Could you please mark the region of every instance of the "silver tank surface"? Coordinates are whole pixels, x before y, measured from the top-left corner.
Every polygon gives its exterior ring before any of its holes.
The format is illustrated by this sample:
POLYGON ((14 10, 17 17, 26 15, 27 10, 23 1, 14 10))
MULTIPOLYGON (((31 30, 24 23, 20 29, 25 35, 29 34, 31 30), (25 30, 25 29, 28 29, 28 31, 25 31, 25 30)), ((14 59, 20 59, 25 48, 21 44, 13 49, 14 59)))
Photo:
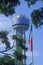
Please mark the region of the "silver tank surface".
POLYGON ((29 19, 24 16, 24 15, 19 14, 15 16, 14 16, 12 20, 13 20, 12 27, 13 25, 13 29, 18 29, 24 31, 26 31, 29 27, 29 19))

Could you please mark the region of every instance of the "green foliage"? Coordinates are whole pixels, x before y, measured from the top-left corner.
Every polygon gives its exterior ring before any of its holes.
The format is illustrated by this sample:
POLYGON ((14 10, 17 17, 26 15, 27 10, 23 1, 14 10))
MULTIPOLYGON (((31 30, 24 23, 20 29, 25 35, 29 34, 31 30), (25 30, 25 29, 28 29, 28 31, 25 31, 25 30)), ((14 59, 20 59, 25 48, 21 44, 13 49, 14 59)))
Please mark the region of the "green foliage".
POLYGON ((0 0, 0 13, 4 13, 6 16, 13 15, 11 14, 15 13, 15 7, 20 4, 20 1, 18 0, 0 0))
MULTIPOLYGON (((25 39, 22 38, 19 38, 19 36, 18 35, 12 35, 12 38, 13 40, 17 40, 16 50, 14 51, 14 53, 13 53, 13 57, 15 57, 15 59, 17 59, 17 61, 19 60, 20 62, 22 59, 26 59, 27 58, 26 55, 24 55, 22 54, 22 50, 25 50, 25 51, 27 50, 27 47, 26 48, 24 44, 26 42, 25 39), (20 49, 21 49, 21 50, 20 49), (20 50, 20 51, 19 50, 20 50)), ((6 49, 10 48, 10 42, 9 42, 8 34, 10 33, 8 31, 0 31, 0 38, 2 43, 6 45, 6 49)), ((7 56, 7 55, 3 56, 4 59, 2 59, 2 61, 0 61, 0 64, 2 62, 2 64, 4 64, 4 65, 10 65, 10 62, 13 60, 10 60, 12 58, 7 56), (3 61, 4 60, 4 61, 3 61)), ((12 64, 12 65, 14 65, 12 64)))
POLYGON ((33 5, 38 1, 40 0, 25 0, 27 3, 29 8, 31 5, 33 5))
POLYGON ((15 58, 20 61, 22 61, 22 60, 27 58, 27 56, 22 53, 22 50, 25 51, 23 50, 27 51, 28 49, 29 48, 25 47, 26 40, 22 38, 18 38, 20 37, 17 35, 13 35, 12 37, 14 41, 16 39, 17 40, 16 49, 13 54, 14 54, 15 58))
POLYGON ((13 53, 16 59, 18 59, 20 62, 22 59, 26 59, 27 57, 27 56, 22 54, 22 53, 19 52, 21 51, 15 50, 15 52, 13 53))
MULTIPOLYGON (((36 28, 37 28, 43 25, 43 21, 42 23, 43 17, 43 7, 37 10, 34 10, 31 15, 32 19, 32 24, 34 24, 36 28)), ((38 1, 42 1, 43 3, 43 0, 25 0, 27 3, 29 8, 32 4, 33 5, 38 1)))
POLYGON ((10 48, 10 44, 8 36, 8 31, 0 31, 0 38, 2 43, 6 45, 6 49, 10 48))
POLYGON ((19 45, 23 50, 27 51, 29 49, 23 45, 25 44, 19 43, 19 45))
POLYGON ((33 5, 38 1, 42 1, 43 3, 43 0, 23 0, 27 2, 29 8, 31 5, 33 5))
POLYGON ((16 59, 21 60, 22 58, 21 59, 21 55, 20 51, 16 50, 15 51, 14 53, 13 53, 16 59))
POLYGON ((26 43, 26 40, 22 38, 18 38, 20 37, 17 35, 12 35, 12 39, 15 40, 15 39, 18 40, 19 43, 26 43))
POLYGON ((26 40, 22 38, 20 38, 16 35, 14 35, 13 34, 12 39, 16 40, 15 39, 18 41, 18 44, 16 44, 26 51, 29 49, 23 45, 26 43, 26 40))
POLYGON ((43 25, 43 21, 42 23, 43 17, 43 6, 41 9, 35 10, 33 11, 31 15, 32 19, 32 22, 35 26, 37 28, 42 25, 43 25))
POLYGON ((16 40, 14 39, 19 40, 18 36, 16 35, 12 35, 12 39, 14 40, 16 40))
POLYGON ((7 55, 2 56, 4 57, 0 57, 0 65, 15 65, 14 59, 13 59, 9 56, 7 55))
POLYGON ((40 13, 40 18, 43 19, 43 7, 39 9, 40 13))

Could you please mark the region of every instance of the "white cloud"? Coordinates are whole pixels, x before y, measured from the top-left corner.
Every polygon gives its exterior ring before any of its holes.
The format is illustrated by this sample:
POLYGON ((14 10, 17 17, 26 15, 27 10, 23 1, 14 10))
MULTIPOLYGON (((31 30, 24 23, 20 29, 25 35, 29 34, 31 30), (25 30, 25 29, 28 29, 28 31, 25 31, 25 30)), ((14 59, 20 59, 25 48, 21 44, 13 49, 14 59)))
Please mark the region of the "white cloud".
POLYGON ((11 26, 11 21, 6 22, 8 21, 0 21, 0 29, 4 30, 5 29, 11 29, 12 25, 11 26))
POLYGON ((0 15, 0 30, 11 29, 12 25, 12 19, 9 17, 3 16, 5 15, 0 15))
POLYGON ((5 48, 5 44, 0 44, 0 51, 3 51, 5 48))

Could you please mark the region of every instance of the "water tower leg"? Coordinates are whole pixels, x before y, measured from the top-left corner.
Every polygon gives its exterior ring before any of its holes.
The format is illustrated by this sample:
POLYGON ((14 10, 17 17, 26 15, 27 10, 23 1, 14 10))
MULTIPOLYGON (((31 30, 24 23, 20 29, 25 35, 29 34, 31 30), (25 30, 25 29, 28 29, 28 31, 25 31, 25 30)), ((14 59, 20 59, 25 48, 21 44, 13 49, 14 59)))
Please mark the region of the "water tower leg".
MULTIPOLYGON (((23 64, 26 65, 26 59, 23 59, 23 64)), ((26 53, 24 49, 23 51, 23 55, 26 55, 26 53)), ((25 40, 25 33, 24 31, 23 37, 25 40)), ((26 46, 26 43, 24 43, 24 46, 26 46)))
MULTIPOLYGON (((23 36, 23 35, 22 31, 18 30, 16 30, 16 35, 20 38, 24 37, 23 36)), ((18 43, 18 41, 16 41, 16 46, 17 44, 16 48, 19 52, 20 50, 21 55, 22 53, 22 49, 17 45, 18 43)), ((23 61, 23 60, 18 61, 20 60, 15 61, 17 62, 17 65, 22 65, 23 61)))

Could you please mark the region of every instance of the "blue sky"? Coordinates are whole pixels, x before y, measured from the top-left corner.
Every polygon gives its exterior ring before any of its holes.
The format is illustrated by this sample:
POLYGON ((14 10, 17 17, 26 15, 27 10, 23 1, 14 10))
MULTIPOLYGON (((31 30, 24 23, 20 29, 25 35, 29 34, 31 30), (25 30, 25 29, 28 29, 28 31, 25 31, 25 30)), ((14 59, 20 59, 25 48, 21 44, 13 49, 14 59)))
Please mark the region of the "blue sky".
MULTIPOLYGON (((33 44, 34 58, 34 65, 39 65, 43 64, 43 26, 41 26, 41 28, 36 29, 34 25, 33 26, 33 44)), ((21 1, 21 5, 14 9, 16 9, 16 14, 24 14, 28 19, 29 17, 29 19, 31 23, 31 18, 30 15, 31 17, 31 12, 35 9, 40 9, 38 8, 43 7, 43 3, 42 2, 38 2, 34 5, 29 8, 28 9, 27 3, 22 0, 21 1)), ((0 14, 0 30, 5 30, 6 29, 10 31, 11 32, 10 35, 14 32, 12 28, 12 22, 11 17, 8 18, 3 15, 0 14)), ((28 50, 26 54, 27 56, 27 65, 31 63, 30 62, 32 61, 31 55, 32 57, 32 54, 30 50, 28 50)), ((29 30, 30 30, 29 28, 27 32, 26 30, 26 41, 28 41, 29 35, 29 30)), ((1 50, 2 50, 4 46, 1 44, 0 49, 1 50)), ((25 45, 28 46, 29 49, 29 44, 28 43, 25 45)), ((13 17, 15 15, 14 13, 13 17)), ((12 43, 12 40, 11 41, 12 43)))

